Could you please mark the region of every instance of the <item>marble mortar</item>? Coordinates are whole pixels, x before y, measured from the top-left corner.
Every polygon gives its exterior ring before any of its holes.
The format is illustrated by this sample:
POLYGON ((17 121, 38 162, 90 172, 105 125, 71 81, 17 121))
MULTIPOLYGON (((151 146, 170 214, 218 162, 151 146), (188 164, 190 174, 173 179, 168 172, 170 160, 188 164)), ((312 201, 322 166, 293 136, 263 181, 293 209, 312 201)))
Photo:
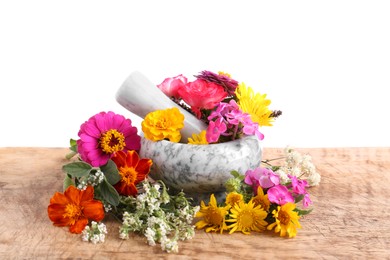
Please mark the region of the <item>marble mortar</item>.
POLYGON ((199 203, 201 200, 208 201, 211 193, 214 193, 220 203, 225 199, 226 191, 224 185, 227 180, 232 177, 231 171, 236 170, 243 174, 249 169, 253 169, 261 165, 262 151, 261 143, 256 136, 245 136, 247 137, 224 143, 205 145, 195 145, 179 143, 175 143, 163 140, 163 141, 154 142, 142 137, 140 154, 141 158, 149 158, 153 160, 150 176, 156 180, 163 180, 166 185, 171 189, 178 191, 183 190, 188 196, 193 198, 195 203, 199 203))

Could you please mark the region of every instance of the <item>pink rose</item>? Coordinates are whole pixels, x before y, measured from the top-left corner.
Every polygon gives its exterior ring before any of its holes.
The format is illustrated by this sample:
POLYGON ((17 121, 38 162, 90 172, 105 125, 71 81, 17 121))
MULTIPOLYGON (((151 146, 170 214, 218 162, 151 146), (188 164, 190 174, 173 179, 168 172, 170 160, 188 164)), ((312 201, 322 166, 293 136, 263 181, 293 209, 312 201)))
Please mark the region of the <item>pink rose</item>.
POLYGON ((178 93, 178 91, 179 89, 187 84, 188 79, 181 74, 177 76, 171 78, 167 78, 160 84, 156 86, 163 92, 163 93, 169 97, 173 97, 179 99, 180 97, 178 93))
POLYGON ((189 105, 199 119, 201 116, 200 109, 212 109, 227 96, 227 94, 222 86, 219 85, 212 82, 210 82, 200 79, 198 79, 192 82, 188 82, 184 87, 179 88, 178 92, 182 99, 189 105))

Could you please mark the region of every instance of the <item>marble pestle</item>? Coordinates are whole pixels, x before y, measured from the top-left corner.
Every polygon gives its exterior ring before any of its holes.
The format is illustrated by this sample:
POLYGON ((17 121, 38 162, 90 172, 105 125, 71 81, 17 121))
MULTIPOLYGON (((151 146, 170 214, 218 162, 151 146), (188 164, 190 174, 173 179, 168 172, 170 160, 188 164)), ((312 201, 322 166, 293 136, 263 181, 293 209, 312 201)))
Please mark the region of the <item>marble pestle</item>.
POLYGON ((161 110, 174 107, 178 108, 185 118, 184 127, 181 131, 182 138, 180 142, 187 143, 187 138, 192 136, 193 133, 199 134, 203 130, 207 129, 207 125, 203 122, 177 104, 168 97, 154 84, 145 76, 141 73, 137 71, 133 71, 123 83, 116 93, 116 99, 118 103, 131 112, 142 118, 144 118, 150 112, 157 110, 161 110))

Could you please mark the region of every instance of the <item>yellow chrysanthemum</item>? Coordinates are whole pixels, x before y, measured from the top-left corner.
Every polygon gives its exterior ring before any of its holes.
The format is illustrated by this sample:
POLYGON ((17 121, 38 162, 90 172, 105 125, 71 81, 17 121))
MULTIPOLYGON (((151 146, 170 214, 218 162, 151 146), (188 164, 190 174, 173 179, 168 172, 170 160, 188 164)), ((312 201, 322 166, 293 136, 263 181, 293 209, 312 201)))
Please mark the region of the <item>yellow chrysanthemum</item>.
POLYGON ((192 134, 192 138, 188 138, 188 144, 203 145, 208 144, 206 137, 206 130, 202 130, 199 134, 192 134))
POLYGON ((269 210, 270 206, 270 202, 266 193, 265 195, 261 186, 259 186, 257 190, 257 195, 254 197, 252 199, 255 205, 255 206, 260 205, 267 213, 269 210))
POLYGON ((195 224, 197 229, 201 229, 205 228, 206 233, 212 231, 221 233, 228 228, 225 222, 225 218, 229 211, 230 205, 223 207, 218 207, 216 199, 213 193, 210 197, 210 201, 208 206, 205 205, 204 201, 201 201, 201 208, 197 213, 195 217, 198 218, 203 218, 195 224))
POLYGON ((269 108, 271 101, 268 99, 266 99, 266 94, 260 95, 262 94, 256 93, 256 95, 251 87, 247 87, 244 83, 240 83, 235 91, 238 101, 237 103, 243 112, 250 114, 252 121, 253 121, 259 124, 259 126, 272 126, 273 118, 269 116, 273 113, 269 108))
POLYGON ((230 234, 236 231, 240 231, 245 234, 250 234, 250 231, 255 231, 259 232, 264 230, 267 225, 265 218, 267 217, 267 213, 259 206, 255 206, 252 200, 247 203, 241 201, 232 208, 231 209, 230 219, 225 221, 234 223, 230 225, 229 224, 228 229, 230 229, 230 234))
POLYGON ((227 205, 229 205, 233 207, 235 204, 241 202, 239 201, 243 201, 243 195, 235 192, 231 192, 226 196, 225 203, 227 205))
POLYGON ((275 226, 275 233, 280 232, 280 236, 284 236, 283 237, 287 235, 291 238, 291 237, 295 237, 297 233, 297 228, 301 228, 301 226, 299 222, 299 217, 298 213, 294 210, 297 206, 293 203, 286 203, 285 205, 279 206, 272 212, 275 219, 275 222, 271 224, 267 227, 268 230, 272 230, 275 226))
POLYGON ((143 132, 146 138, 153 141, 158 141, 168 139, 172 142, 179 142, 181 138, 180 130, 184 127, 184 115, 180 113, 179 108, 172 108, 164 110, 157 110, 146 115, 145 119, 141 123, 143 132))

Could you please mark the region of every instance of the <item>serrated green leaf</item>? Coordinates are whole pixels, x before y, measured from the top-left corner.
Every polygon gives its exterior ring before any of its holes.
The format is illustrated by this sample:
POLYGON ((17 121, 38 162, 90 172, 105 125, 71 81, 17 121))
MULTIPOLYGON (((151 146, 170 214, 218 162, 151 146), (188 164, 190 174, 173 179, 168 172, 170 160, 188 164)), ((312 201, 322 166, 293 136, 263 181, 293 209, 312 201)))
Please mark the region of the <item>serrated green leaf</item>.
POLYGON ((75 185, 73 181, 69 176, 68 174, 67 174, 64 179, 63 184, 63 191, 64 191, 70 186, 75 186, 75 185))
POLYGON ((90 165, 84 162, 80 162, 82 161, 78 162, 74 162, 67 164, 62 167, 65 172, 66 172, 73 177, 77 177, 78 178, 86 176, 89 174, 93 167, 90 165))
POLYGON ((116 206, 119 204, 119 200, 120 198, 118 193, 112 185, 105 179, 104 180, 99 186, 100 186, 100 191, 102 198, 110 204, 114 206, 116 206))
POLYGON ((104 164, 106 165, 100 167, 100 169, 104 174, 110 184, 113 185, 120 181, 121 180, 121 176, 120 175, 116 165, 112 160, 108 160, 107 164, 104 164))

